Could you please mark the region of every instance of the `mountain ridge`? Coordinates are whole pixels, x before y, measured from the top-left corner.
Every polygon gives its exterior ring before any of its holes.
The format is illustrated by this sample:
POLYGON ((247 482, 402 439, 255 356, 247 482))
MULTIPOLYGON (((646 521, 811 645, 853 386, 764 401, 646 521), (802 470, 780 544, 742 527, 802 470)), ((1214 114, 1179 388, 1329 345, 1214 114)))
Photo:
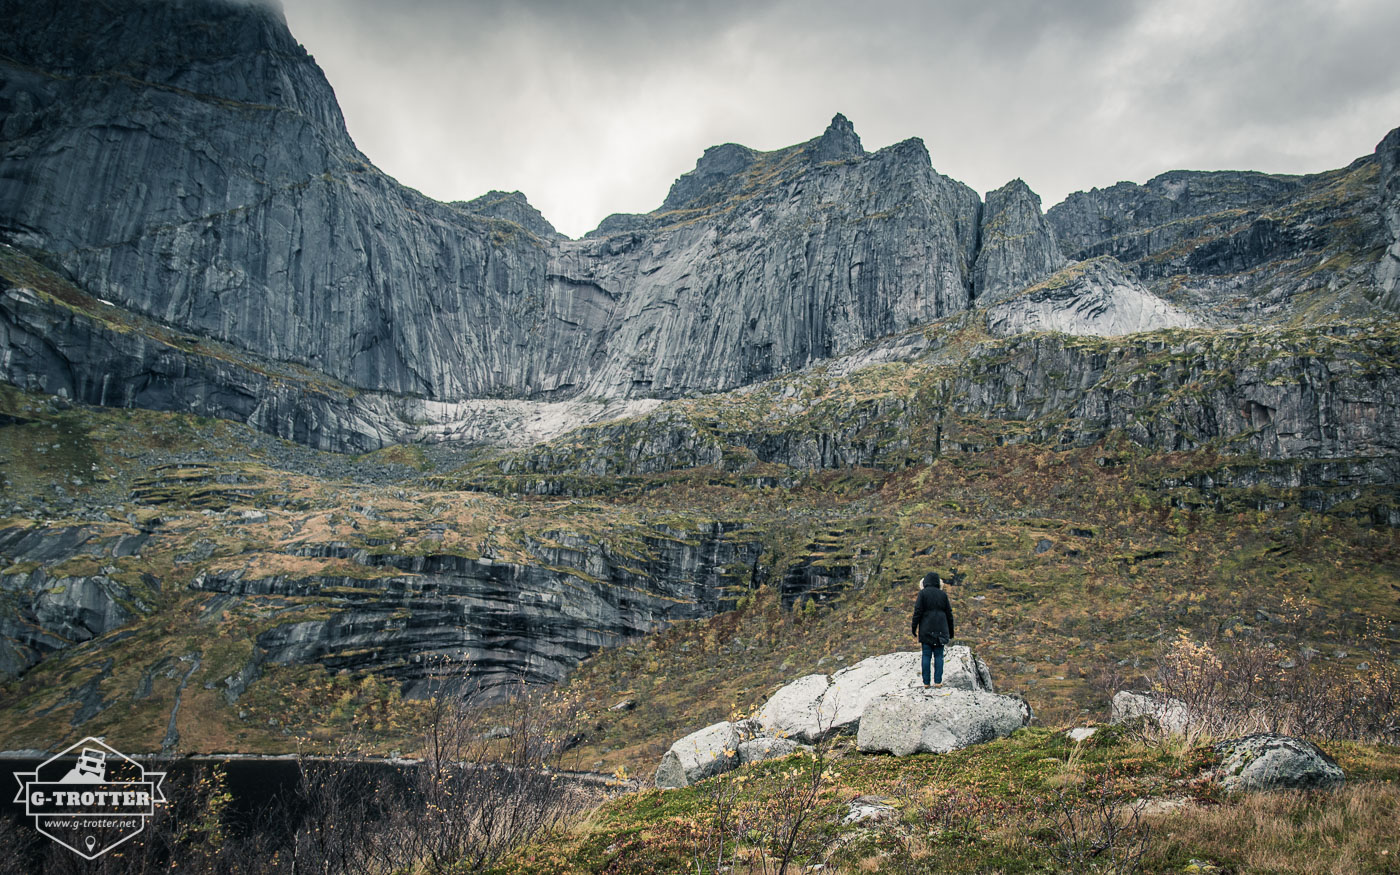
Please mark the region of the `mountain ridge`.
POLYGON ((274 7, 207 0, 172 3, 56 4, 44 16, 10 0, 5 9, 18 24, 1 42, 0 237, 80 290, 174 331, 322 375, 363 407, 348 418, 315 393, 279 389, 227 370, 203 387, 189 375, 206 369, 188 348, 160 352, 181 362, 154 368, 151 348, 111 334, 100 317, 50 343, 41 324, 75 326, 68 310, 31 311, 47 299, 12 295, 0 305, 5 380, 98 405, 116 399, 233 418, 321 447, 360 451, 404 440, 487 434, 501 403, 595 405, 650 403, 750 385, 852 352, 878 339, 973 308, 1031 306, 1016 296, 1074 261, 1114 255, 1139 285, 1093 271, 1048 311, 1000 318, 1001 331, 1034 324, 1072 333, 1160 327, 1346 319, 1394 312, 1400 268, 1400 210, 1393 160, 1367 155, 1347 169, 1294 178, 1254 173, 1170 171, 1147 182, 1076 194, 1044 212, 1035 193, 1019 180, 985 196, 938 172, 917 137, 868 153, 844 114, 809 141, 765 153, 733 143, 708 148, 651 214, 614 214, 578 241, 565 238, 520 193, 490 192, 469 202, 439 203, 399 184, 370 164, 349 138, 331 87, 274 7), (1093 315, 1111 311, 1138 315, 1117 321, 1093 315), (431 422, 431 435, 407 425, 431 422))

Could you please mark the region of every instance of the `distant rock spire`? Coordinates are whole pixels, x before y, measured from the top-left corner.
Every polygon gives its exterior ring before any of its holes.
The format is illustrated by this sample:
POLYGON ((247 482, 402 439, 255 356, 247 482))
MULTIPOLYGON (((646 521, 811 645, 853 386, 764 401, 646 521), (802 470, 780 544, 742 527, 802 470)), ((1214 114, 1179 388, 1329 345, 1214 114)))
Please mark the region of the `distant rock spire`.
POLYGON ((849 157, 865 155, 860 139, 850 121, 842 113, 837 113, 823 134, 809 143, 808 152, 815 161, 841 160, 849 157))
POLYGON ((1052 229, 1042 214, 1040 198, 1019 178, 987 194, 981 224, 981 243, 973 273, 974 297, 982 307, 1008 297, 1052 274, 1067 263, 1056 243, 1052 229))

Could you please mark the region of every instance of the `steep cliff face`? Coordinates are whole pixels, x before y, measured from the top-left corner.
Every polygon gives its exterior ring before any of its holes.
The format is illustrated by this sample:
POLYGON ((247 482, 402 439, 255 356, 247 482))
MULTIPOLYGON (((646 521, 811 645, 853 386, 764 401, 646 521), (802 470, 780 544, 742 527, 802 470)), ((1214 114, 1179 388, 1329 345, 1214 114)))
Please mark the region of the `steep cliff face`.
POLYGON ((1020 178, 987 195, 980 227, 980 245, 973 275, 973 294, 978 306, 990 306, 1044 279, 1066 264, 1067 260, 1060 252, 1050 225, 1042 214, 1039 198, 1020 178))
POLYGON ((1043 216, 1036 194, 1018 179, 986 197, 936 172, 922 143, 914 138, 870 154, 844 115, 811 141, 768 153, 729 143, 708 150, 651 214, 610 216, 584 240, 566 240, 518 193, 491 192, 467 203, 437 204, 380 173, 353 147, 325 77, 269 5, 221 0, 32 4, 0 0, 10 26, 0 39, 0 236, 24 251, 3 250, 54 267, 92 306, 35 293, 36 284, 7 273, 0 308, 0 370, 11 383, 92 403, 180 410, 235 419, 320 448, 361 451, 404 440, 484 440, 511 443, 548 436, 621 407, 753 384, 864 348, 875 341, 974 307, 991 308, 996 333, 1038 330, 1109 334, 1193 324, 1224 328, 1243 321, 1306 324, 1393 313, 1400 300, 1396 135, 1346 169, 1304 177, 1173 171, 1150 181, 1075 194, 1043 216), (1113 256, 1137 276, 1138 287, 1097 261, 1072 283, 1051 280, 1067 261, 1113 256))
POLYGON ((1400 127, 1389 133, 1377 147, 1376 153, 1380 168, 1378 184, 1385 234, 1382 241, 1389 243, 1376 269, 1376 281, 1384 305, 1392 309, 1400 308, 1400 127))
POLYGON ((922 146, 913 141, 867 157, 849 121, 839 116, 822 138, 767 155, 733 145, 710 150, 655 214, 607 222, 603 230, 628 229, 587 241, 564 241, 520 194, 492 193, 469 203, 439 204, 397 184, 372 167, 349 140, 329 85, 275 10, 263 5, 200 0, 155 5, 129 0, 114 5, 50 4, 43 13, 8 3, 0 104, 7 107, 0 164, 0 230, 13 242, 39 252, 91 293, 172 326, 269 358, 313 368, 350 387, 448 400, 475 397, 660 396, 726 388, 806 364, 884 334, 965 307, 976 235, 977 196, 933 172, 922 146))
POLYGON ((1108 340, 1031 334, 991 341, 955 334, 882 364, 844 373, 840 365, 713 398, 669 403, 647 416, 615 424, 602 423, 477 466, 466 476, 479 487, 502 475, 520 491, 561 492, 592 487, 589 480, 709 466, 781 480, 785 472, 755 467, 774 464, 795 471, 861 467, 887 470, 932 463, 945 454, 979 453, 993 446, 1030 442, 1062 449, 1088 446, 1118 434, 1145 451, 1170 452, 1211 449, 1222 454, 1295 463, 1323 460, 1363 461, 1346 479, 1357 483, 1394 484, 1400 451, 1400 346, 1392 329, 1373 328, 1367 332, 1235 332, 1196 336, 1183 331, 1108 340))
POLYGON ((1067 256, 1082 257, 1104 242, 1117 238, 1139 234, 1149 229, 1161 229, 1160 234, 1143 245, 1163 248, 1191 237, 1192 225, 1187 223, 1173 229, 1166 227, 1180 221, 1210 216, 1229 210, 1240 210, 1272 201, 1304 186, 1304 177, 1233 171, 1210 172, 1170 171, 1141 184, 1124 181, 1108 188, 1074 193, 1050 210, 1049 220, 1067 256))
POLYGON ((623 231, 561 244, 549 265, 551 293, 594 294, 609 314, 601 353, 586 383, 586 395, 675 397, 693 390, 721 390, 743 385, 849 351, 875 338, 967 308, 979 202, 972 190, 934 172, 923 143, 912 139, 866 156, 845 119, 838 117, 822 138, 773 153, 737 152, 738 146, 713 149, 673 189, 667 203, 685 205, 642 216, 610 218, 602 228, 629 227, 623 231))
POLYGON ((345 560, 358 576, 255 575, 241 571, 201 573, 192 583, 192 589, 233 595, 237 601, 256 601, 257 597, 331 598, 337 603, 328 617, 273 626, 258 636, 256 661, 283 664, 321 663, 332 669, 380 670, 400 681, 407 696, 424 696, 436 691, 438 677, 471 677, 490 686, 521 680, 531 684, 557 681, 588 655, 682 620, 699 618, 732 608, 739 595, 755 583, 753 577, 762 545, 718 522, 690 532, 660 529, 642 540, 642 556, 619 553, 604 544, 566 532, 558 532, 550 542, 533 544, 529 564, 447 554, 397 555, 334 542, 298 547, 297 555, 345 560))

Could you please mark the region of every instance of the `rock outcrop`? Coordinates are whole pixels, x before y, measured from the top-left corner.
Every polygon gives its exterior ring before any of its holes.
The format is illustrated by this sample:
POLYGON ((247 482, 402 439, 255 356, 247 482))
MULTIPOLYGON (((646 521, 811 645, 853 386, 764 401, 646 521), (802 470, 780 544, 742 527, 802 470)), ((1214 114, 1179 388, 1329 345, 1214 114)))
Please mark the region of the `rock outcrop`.
MULTIPOLYGON (((470 213, 511 223, 524 229, 542 240, 564 238, 543 215, 529 203, 525 195, 518 191, 510 192, 492 191, 468 202, 455 202, 450 204, 470 213)), ((499 230, 507 234, 512 231, 508 226, 499 230)))
POLYGON ((1136 255, 1167 249, 1189 239, 1200 227, 1194 220, 1257 206, 1298 191, 1305 185, 1304 177, 1236 171, 1176 171, 1165 172, 1143 184, 1122 181, 1108 188, 1076 192, 1049 210, 1047 218, 1066 257, 1081 258, 1111 244, 1117 251, 1104 252, 1136 261, 1136 255))
POLYGON ((733 606, 737 587, 745 587, 763 546, 726 525, 714 524, 690 533, 661 529, 642 539, 646 555, 620 554, 592 539, 560 532, 551 543, 534 545, 530 563, 445 554, 403 555, 331 543, 306 546, 301 555, 346 560, 361 576, 254 574, 239 569, 200 573, 191 588, 255 601, 260 596, 331 597, 339 602, 327 618, 278 624, 256 638, 260 661, 284 664, 320 663, 334 669, 376 670, 399 681, 406 696, 428 696, 440 690, 440 677, 463 677, 469 664, 473 682, 488 687, 557 681, 592 652, 659 629, 677 620, 704 617, 733 606))
POLYGON ((1050 225, 1042 214, 1040 199, 1022 180, 1017 179, 987 194, 980 224, 980 243, 973 275, 973 297, 979 307, 991 306, 1048 277, 1067 263, 1059 248, 1050 225))
POLYGON ((1043 331, 1082 336, 1119 336, 1173 328, 1195 327, 1197 321, 1182 310, 1151 293, 1113 257, 1105 256, 1071 265, 1023 291, 1010 294, 988 309, 987 318, 989 331, 994 335, 1006 337, 1033 331, 1043 331))
POLYGON ((1346 168, 1301 177, 1230 171, 1211 172, 1171 171, 1141 185, 1125 182, 1107 188, 1074 193, 1046 213, 1065 255, 1076 260, 1112 255, 1129 268, 1154 293, 1177 305, 1205 313, 1216 323, 1281 323, 1302 318, 1314 322, 1392 314, 1396 303, 1382 291, 1385 266, 1379 255, 1395 238, 1384 230, 1382 218, 1381 151, 1358 159, 1346 168))
POLYGON ((65 561, 78 557, 92 563, 138 554, 147 537, 142 535, 105 536, 84 527, 39 528, 17 527, 0 530, 0 555, 11 563, 0 574, 0 680, 13 678, 39 662, 46 654, 103 635, 124 625, 141 605, 140 594, 115 577, 115 569, 85 574, 64 572, 65 561))
MULTIPOLYGON (((395 552, 390 545, 364 546, 305 538, 270 560, 251 554, 234 564, 209 563, 212 541, 173 560, 188 567, 189 590, 211 594, 220 610, 256 610, 270 602, 320 605, 315 614, 268 621, 249 636, 250 656, 231 683, 235 699, 266 664, 321 664, 329 668, 373 671, 396 681, 405 697, 423 697, 469 681, 493 695, 520 681, 532 684, 556 682, 598 648, 619 645, 679 620, 705 617, 733 607, 739 592, 751 586, 762 544, 735 525, 708 522, 688 531, 661 525, 628 537, 625 545, 561 531, 508 559, 419 550, 395 552)), ((123 628, 152 608, 164 584, 157 577, 111 567, 156 540, 167 553, 173 548, 157 534, 104 535, 87 528, 17 527, 0 533, 0 680, 23 673, 48 654, 123 628)), ((214 525, 239 525, 223 518, 214 525)))
MULTIPOLYGON (((848 391, 843 362, 831 364, 838 377, 820 371, 709 399, 668 404, 641 418, 595 426, 482 465, 480 484, 502 475, 535 491, 567 491, 572 473, 595 477, 642 474, 701 466, 742 468, 765 462, 801 471, 858 466, 894 470, 952 453, 977 452, 996 442, 1036 442, 1062 448, 1090 445, 1116 432, 1149 450, 1173 451, 1215 446, 1223 452, 1298 464, 1286 473, 1231 467, 1211 475, 1212 484, 1252 485, 1280 475, 1291 485, 1323 487, 1326 483, 1394 483, 1400 474, 1400 368, 1400 339, 1389 327, 1323 332, 1248 331, 1195 336, 1171 333, 1104 340, 1048 335, 1020 335, 1004 340, 966 344, 924 337, 891 339, 892 360, 914 361, 869 371, 882 376, 898 375, 897 391, 848 391), (989 423, 1007 423, 997 436, 964 433, 964 416, 981 430, 989 423), (1369 460, 1349 475, 1335 469, 1346 460, 1369 460)), ((868 387, 857 369, 849 385, 868 387)))
POLYGON ((944 753, 1007 736, 1030 723, 1032 712, 1024 699, 975 690, 938 690, 906 689, 882 695, 870 702, 861 718, 857 738, 857 745, 862 752, 881 752, 901 756, 917 753, 944 753))
MULTIPOLYGON (((833 734, 853 732, 871 702, 882 695, 899 690, 922 688, 921 653, 909 651, 874 656, 841 670, 830 676, 818 674, 803 677, 781 688, 755 714, 754 719, 765 734, 787 737, 812 744, 833 734)), ((944 686, 951 689, 992 691, 992 681, 986 665, 965 645, 946 647, 944 667, 944 686)))
POLYGON ((1334 759, 1312 742, 1287 736, 1259 734, 1217 743, 1213 749, 1223 760, 1213 774, 1214 779, 1227 791, 1262 791, 1282 789, 1336 789, 1345 782, 1345 775, 1334 759))
POLYGON ((1118 691, 1111 700, 1110 723, 1124 723, 1139 720, 1146 721, 1153 729, 1171 734, 1179 734, 1185 732, 1191 724, 1190 711, 1183 702, 1153 693, 1130 691, 1118 691))
POLYGON ((677 740, 665 754, 655 776, 658 788, 681 787, 746 763, 798 753, 837 734, 856 735, 859 749, 903 755, 916 752, 942 752, 1004 736, 1030 722, 1031 708, 1020 698, 993 694, 989 668, 967 646, 946 647, 943 688, 923 689, 919 652, 898 652, 873 656, 829 675, 815 674, 800 678, 779 689, 751 719, 713 724, 677 740))
POLYGON ((1376 269, 1376 283, 1385 305, 1393 310, 1400 307, 1400 128, 1395 128, 1376 147, 1376 154, 1379 165, 1378 187, 1385 233, 1383 239, 1388 245, 1376 269))
POLYGON ((658 788, 669 789, 683 787, 733 768, 739 763, 738 749, 741 743, 751 736, 748 726, 727 721, 722 721, 692 733, 676 741, 663 756, 655 776, 655 783, 658 788))

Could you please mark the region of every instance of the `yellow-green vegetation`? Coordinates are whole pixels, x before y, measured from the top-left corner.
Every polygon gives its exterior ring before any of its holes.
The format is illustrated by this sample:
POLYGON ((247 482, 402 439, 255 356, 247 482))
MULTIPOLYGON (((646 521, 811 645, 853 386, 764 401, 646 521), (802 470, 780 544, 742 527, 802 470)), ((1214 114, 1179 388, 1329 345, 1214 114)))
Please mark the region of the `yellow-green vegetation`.
MULTIPOLYGON (((995 872, 1098 871, 1115 849, 1099 847, 1104 856, 1077 867, 1064 859, 1065 818, 1093 827, 1089 814, 1105 801, 1124 818, 1137 806, 1139 821, 1114 838, 1120 847, 1145 831, 1143 872, 1215 871, 1252 872, 1395 872, 1393 821, 1400 808, 1400 749, 1378 745, 1345 745, 1341 762, 1351 775, 1349 786, 1336 793, 1228 797, 1205 777, 1214 760, 1208 748, 1184 750, 1144 745, 1116 727, 1101 727, 1090 740, 1074 743, 1061 732, 1043 728, 1023 729, 1006 739, 945 754, 903 757, 864 755, 841 743, 826 756, 810 822, 793 849, 791 870, 818 863, 833 872, 995 872), (892 815, 884 821, 844 822, 856 798, 892 807, 892 815)), ((571 829, 522 848, 493 871, 539 873, 712 871, 720 839, 731 871, 777 871, 782 848, 767 840, 788 799, 806 788, 813 759, 798 755, 752 765, 676 790, 644 790, 607 802, 571 829)))
MULTIPOLYGON (((202 660, 186 684, 177 722, 182 750, 291 750, 307 735, 314 749, 344 727, 364 731, 376 750, 407 749, 418 706, 376 687, 383 679, 354 669, 265 666, 238 703, 225 701, 226 679, 245 668, 254 637, 277 625, 332 616, 401 570, 307 553, 305 546, 338 543, 374 554, 449 555, 530 564, 574 538, 602 544, 625 566, 645 560, 657 540, 694 541, 697 527, 719 520, 764 546, 756 568, 734 570, 751 585, 732 612, 683 624, 588 659, 565 683, 594 714, 576 758, 582 767, 648 773, 670 741, 702 725, 756 708, 777 686, 814 670, 830 671, 866 656, 914 646, 906 626, 915 582, 927 569, 957 575, 958 636, 986 658, 1000 687, 1022 693, 1049 726, 1103 715, 1111 681, 1141 685, 1180 628, 1200 639, 1270 643, 1287 659, 1309 646, 1342 670, 1388 664, 1396 655, 1400 560, 1396 529, 1371 524, 1373 510, 1391 500, 1388 489, 1352 487, 1324 513, 1306 510, 1325 487, 1268 486, 1275 463, 1214 453, 1150 453, 1121 440, 1063 452, 1030 444, 996 447, 994 433, 971 440, 991 448, 890 470, 855 468, 802 472, 780 466, 660 472, 590 498, 528 497, 453 490, 432 474, 373 482, 317 474, 309 450, 293 472, 278 455, 289 447, 234 424, 168 414, 61 407, 6 389, 1 448, 14 497, 96 464, 102 479, 70 487, 79 500, 106 503, 101 527, 89 517, 15 518, 6 525, 96 526, 111 536, 151 530, 139 555, 97 561, 79 557, 66 571, 86 575, 104 566, 140 600, 127 627, 58 652, 0 691, 0 745, 46 745, 54 720, 80 712, 73 692, 89 684, 107 706, 83 726, 140 750, 159 746, 188 654, 202 660), (309 581, 299 595, 248 595, 227 603, 190 585, 205 573, 309 581), (1275 622, 1289 598, 1303 600, 1310 621, 1302 627, 1275 622), (1261 486, 1210 486, 1222 470, 1250 474, 1261 486), (206 452, 202 461, 150 463, 173 447, 206 452), (55 433, 67 457, 28 450, 55 433), (347 695, 374 706, 363 720, 341 701, 347 695), (1367 619, 1381 622, 1380 635, 1362 646, 1367 619), (637 702, 631 711, 607 710, 624 697, 637 702)), ((742 395, 682 402, 688 416, 750 425, 791 386, 819 411, 898 397, 919 379, 909 365, 891 363, 850 375, 762 386, 752 409, 742 395)), ((399 473, 427 466, 422 447, 363 456, 355 467, 389 464, 399 473)), ((1376 334, 1377 357, 1358 366, 1390 368, 1385 335, 1376 334)), ((1276 332, 1253 339, 1261 350, 1287 346, 1276 332)), ((1193 356, 1163 342, 1156 357, 1193 356)), ((30 574, 35 564, 21 563, 0 574, 30 574)), ((1340 340, 1312 337, 1320 354, 1340 340)), ((1364 332, 1348 340, 1356 350, 1371 343, 1364 332)))

